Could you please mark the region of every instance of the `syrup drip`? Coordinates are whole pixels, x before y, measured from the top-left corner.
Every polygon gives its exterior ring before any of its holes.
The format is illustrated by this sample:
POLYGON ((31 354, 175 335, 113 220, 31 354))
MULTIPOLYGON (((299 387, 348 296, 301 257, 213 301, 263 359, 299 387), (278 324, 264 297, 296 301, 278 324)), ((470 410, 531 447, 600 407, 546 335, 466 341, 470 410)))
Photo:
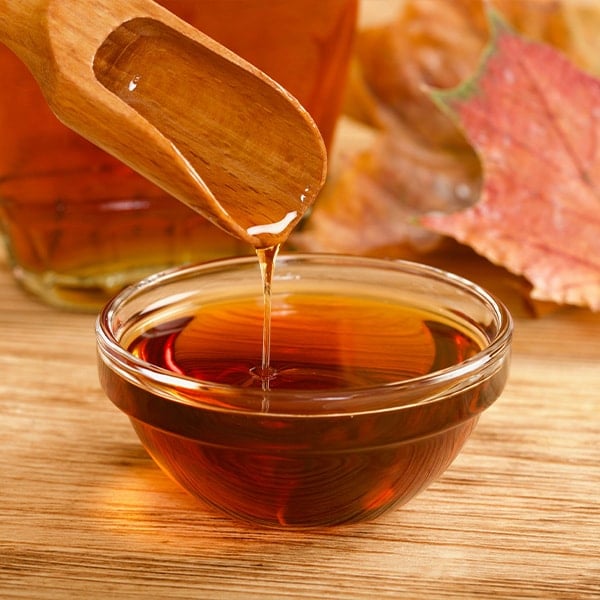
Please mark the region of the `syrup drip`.
MULTIPOLYGON (((262 359, 259 375, 261 379, 263 391, 268 391, 270 387, 270 381, 276 374, 272 368, 270 362, 272 321, 271 317, 272 313, 272 282, 276 259, 280 246, 278 245, 272 247, 256 249, 258 259, 261 272, 263 287, 263 301, 264 305, 263 322, 262 359)), ((268 400, 263 401, 263 410, 268 409, 268 400)))

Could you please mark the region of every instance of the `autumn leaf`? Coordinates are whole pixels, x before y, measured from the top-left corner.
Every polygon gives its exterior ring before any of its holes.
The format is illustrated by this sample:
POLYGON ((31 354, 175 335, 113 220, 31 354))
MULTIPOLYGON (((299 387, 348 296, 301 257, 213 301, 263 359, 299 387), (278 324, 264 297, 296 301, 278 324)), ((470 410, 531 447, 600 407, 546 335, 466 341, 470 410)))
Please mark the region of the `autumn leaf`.
POLYGON ((510 29, 496 12, 490 11, 489 17, 493 35, 475 77, 456 88, 433 93, 435 102, 456 120, 481 159, 483 171, 483 186, 479 201, 467 209, 449 214, 431 213, 421 219, 422 224, 433 231, 454 237, 490 260, 527 279, 532 285, 532 298, 600 309, 600 81, 580 70, 561 53, 547 45, 527 40, 510 29))

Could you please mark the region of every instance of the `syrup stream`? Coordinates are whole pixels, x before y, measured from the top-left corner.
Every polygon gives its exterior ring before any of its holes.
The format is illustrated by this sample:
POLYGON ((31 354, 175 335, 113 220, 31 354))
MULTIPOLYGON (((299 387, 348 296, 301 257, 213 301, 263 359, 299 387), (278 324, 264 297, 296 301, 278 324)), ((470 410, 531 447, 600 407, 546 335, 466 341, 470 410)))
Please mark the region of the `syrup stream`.
MULTIPOLYGON (((268 391, 270 388, 270 380, 275 374, 271 368, 270 363, 271 333, 272 289, 272 281, 276 258, 280 247, 278 244, 267 248, 257 248, 256 251, 259 263, 262 278, 264 310, 263 323, 262 358, 261 368, 259 373, 261 378, 263 391, 268 391)), ((268 410, 268 400, 265 396, 263 399, 263 411, 268 410)))

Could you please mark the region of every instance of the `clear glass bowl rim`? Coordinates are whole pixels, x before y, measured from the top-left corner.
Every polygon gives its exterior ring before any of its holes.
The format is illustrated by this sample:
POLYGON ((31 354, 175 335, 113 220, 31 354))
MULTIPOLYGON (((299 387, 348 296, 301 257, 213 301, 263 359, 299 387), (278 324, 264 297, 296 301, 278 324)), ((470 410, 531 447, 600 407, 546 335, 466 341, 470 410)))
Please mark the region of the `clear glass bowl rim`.
MULTIPOLYGON (((441 281, 474 296, 487 307, 498 325, 497 335, 477 354, 456 365, 421 376, 373 387, 347 388, 339 390, 270 390, 266 393, 273 411, 269 415, 288 414, 282 406, 309 401, 312 407, 310 415, 356 412, 407 409, 420 404, 440 401, 493 375, 509 355, 513 329, 513 319, 506 306, 481 286, 456 274, 428 265, 407 260, 375 258, 336 254, 290 252, 278 256, 277 263, 327 261, 333 266, 353 266, 400 271, 406 274, 441 281), (371 407, 365 403, 375 392, 380 400, 371 407), (348 399, 353 407, 362 405, 362 409, 348 408, 348 399), (322 410, 314 412, 315 403, 319 403, 322 410), (419 399, 412 401, 405 399, 416 395, 419 399), (397 400, 402 397, 407 401, 399 405, 397 400), (388 407, 385 398, 394 399, 388 407)), ((166 400, 207 409, 259 413, 264 404, 265 392, 259 389, 243 389, 244 402, 238 407, 223 408, 185 397, 186 392, 192 395, 208 392, 230 398, 241 390, 234 386, 199 380, 177 374, 137 358, 120 345, 113 332, 113 324, 122 305, 148 290, 180 278, 258 263, 255 256, 242 256, 175 267, 152 275, 124 289, 105 305, 95 321, 98 358, 130 382, 143 388, 150 387, 166 400), (171 393, 170 388, 179 392, 171 393)), ((297 410, 292 410, 289 415, 297 414, 297 410)))

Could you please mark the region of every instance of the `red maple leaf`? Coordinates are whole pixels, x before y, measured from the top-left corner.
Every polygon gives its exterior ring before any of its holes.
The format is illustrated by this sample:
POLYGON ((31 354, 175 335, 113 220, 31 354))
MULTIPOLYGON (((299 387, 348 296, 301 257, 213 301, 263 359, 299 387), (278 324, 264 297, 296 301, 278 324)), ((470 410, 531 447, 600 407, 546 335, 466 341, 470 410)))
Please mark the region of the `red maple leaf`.
POLYGON ((453 90, 433 92, 433 96, 438 105, 456 119, 481 159, 484 179, 480 200, 468 209, 451 214, 431 213, 421 219, 424 227, 450 236, 470 246, 481 255, 530 280, 533 298, 600 309, 600 81, 577 69, 567 58, 549 46, 529 41, 512 31, 496 12, 489 13, 493 34, 475 77, 453 90))

